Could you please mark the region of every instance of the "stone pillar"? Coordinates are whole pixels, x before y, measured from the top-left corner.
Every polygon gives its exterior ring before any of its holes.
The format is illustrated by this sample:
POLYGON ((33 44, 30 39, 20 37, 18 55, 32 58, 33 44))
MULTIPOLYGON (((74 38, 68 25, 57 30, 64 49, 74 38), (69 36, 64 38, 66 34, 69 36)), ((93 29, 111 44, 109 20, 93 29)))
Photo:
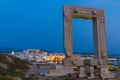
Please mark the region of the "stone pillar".
POLYGON ((100 76, 104 79, 115 79, 115 74, 111 73, 113 72, 108 71, 108 68, 106 66, 102 66, 100 72, 101 70, 101 72, 100 76))
POLYGON ((90 66, 90 75, 89 79, 94 79, 95 78, 94 71, 94 66, 90 66))
POLYGON ((64 65, 67 66, 72 66, 72 15, 71 17, 65 9, 64 7, 64 46, 65 58, 64 65))
POLYGON ((79 77, 82 78, 86 77, 85 67, 84 69, 84 67, 80 67, 80 72, 79 77))
POLYGON ((104 13, 102 9, 101 12, 100 10, 97 14, 97 17, 93 17, 93 28, 94 42, 94 46, 95 54, 94 52, 95 56, 95 59, 97 59, 101 62, 101 60, 105 60, 103 61, 105 62, 102 61, 102 63, 99 64, 102 64, 107 65, 107 61, 106 46, 106 33, 105 28, 104 13))
POLYGON ((69 57, 72 56, 72 28, 71 23, 72 19, 71 16, 67 15, 65 15, 64 18, 64 45, 65 47, 64 48, 65 52, 65 56, 69 57))
POLYGON ((94 73, 96 78, 99 79, 100 77, 100 69, 99 65, 95 65, 97 66, 94 66, 94 73))
POLYGON ((106 39, 105 24, 104 17, 104 13, 105 12, 101 11, 97 14, 99 16, 97 18, 93 18, 93 27, 94 41, 95 59, 98 59, 99 63, 98 65, 100 65, 100 74, 102 78, 103 78, 108 75, 110 74, 106 73, 107 71, 108 73, 108 69, 103 67, 103 66, 107 67, 108 64, 106 50, 106 39))

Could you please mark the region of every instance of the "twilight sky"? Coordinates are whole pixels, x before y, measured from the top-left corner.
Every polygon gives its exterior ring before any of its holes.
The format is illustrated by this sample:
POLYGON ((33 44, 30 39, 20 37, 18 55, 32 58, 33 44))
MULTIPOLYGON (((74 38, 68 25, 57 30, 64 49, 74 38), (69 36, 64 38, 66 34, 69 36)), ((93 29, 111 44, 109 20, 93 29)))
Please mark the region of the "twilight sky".
MULTIPOLYGON (((120 1, 118 0, 0 0, 0 47, 7 47, 21 49, 33 48, 37 48, 46 50, 51 51, 62 52, 63 50, 63 21, 62 10, 62 6, 66 4, 67 5, 81 6, 84 7, 97 8, 104 9, 105 11, 106 24, 107 44, 107 52, 110 53, 120 53, 120 1)), ((73 30, 73 48, 74 52, 93 52, 93 45, 92 26, 92 21, 90 20, 76 19, 71 20, 73 21, 72 26, 73 30)))

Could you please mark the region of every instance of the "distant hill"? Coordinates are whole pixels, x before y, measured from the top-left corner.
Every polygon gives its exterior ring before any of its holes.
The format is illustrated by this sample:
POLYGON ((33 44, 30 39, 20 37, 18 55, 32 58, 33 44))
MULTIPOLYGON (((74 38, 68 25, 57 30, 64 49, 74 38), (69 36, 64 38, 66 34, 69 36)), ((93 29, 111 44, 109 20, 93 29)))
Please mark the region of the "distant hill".
POLYGON ((95 53, 85 52, 73 52, 73 54, 85 55, 93 55, 95 53))
MULTIPOLYGON (((73 54, 86 55, 94 55, 94 53, 86 52, 73 52, 73 54)), ((120 56, 120 54, 118 53, 107 53, 108 56, 120 56)))
POLYGON ((5 47, 1 48, 0 47, 0 52, 3 53, 9 53, 13 51, 16 52, 20 52, 24 50, 22 49, 17 49, 5 47))

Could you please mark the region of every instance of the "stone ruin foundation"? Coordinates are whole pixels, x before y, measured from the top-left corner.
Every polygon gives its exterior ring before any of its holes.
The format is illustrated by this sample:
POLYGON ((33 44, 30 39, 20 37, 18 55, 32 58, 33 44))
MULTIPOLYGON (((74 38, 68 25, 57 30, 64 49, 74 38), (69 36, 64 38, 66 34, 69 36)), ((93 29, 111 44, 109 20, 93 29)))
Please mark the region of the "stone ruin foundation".
POLYGON ((106 50, 106 33, 105 26, 104 11, 100 9, 86 8, 82 7, 70 6, 65 5, 63 8, 64 22, 64 49, 65 55, 64 66, 67 67, 76 67, 76 71, 73 71, 77 73, 80 78, 84 78, 84 77, 88 79, 104 79, 102 80, 108 79, 113 80, 115 77, 115 75, 109 71, 108 70, 107 66, 108 64, 106 50), (93 29, 94 45, 94 59, 84 59, 84 60, 80 58, 77 58, 73 56, 72 45, 72 18, 90 19, 91 19, 93 23, 93 29))

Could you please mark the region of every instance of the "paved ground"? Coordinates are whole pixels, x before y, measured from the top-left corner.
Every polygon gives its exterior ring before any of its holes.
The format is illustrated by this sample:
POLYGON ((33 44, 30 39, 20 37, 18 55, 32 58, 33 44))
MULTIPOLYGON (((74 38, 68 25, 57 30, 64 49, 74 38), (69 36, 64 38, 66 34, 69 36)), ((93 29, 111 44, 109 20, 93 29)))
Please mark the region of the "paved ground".
POLYGON ((120 80, 120 71, 114 71, 116 72, 112 72, 116 74, 116 79, 114 80, 120 80))
MULTIPOLYGON (((64 78, 62 77, 49 77, 39 76, 39 80, 64 80, 64 78)), ((117 72, 112 72, 116 74, 116 78, 112 80, 120 80, 120 71, 115 71, 117 72)), ((74 79, 77 80, 89 80, 87 79, 74 79)), ((97 79, 90 79, 93 80, 99 80, 97 79)), ((71 78, 71 80, 72 80, 72 79, 71 78)), ((100 78, 100 80, 101 80, 101 79, 100 78)))
POLYGON ((38 67, 34 65, 30 65, 29 68, 29 70, 26 74, 26 76, 28 76, 32 74, 38 75, 39 71, 38 73, 38 67))
MULTIPOLYGON (((26 72, 26 76, 29 76, 31 74, 36 74, 34 75, 38 76, 39 79, 37 80, 64 80, 64 77, 46 77, 42 75, 38 75, 39 72, 37 66, 32 65, 28 66, 31 68, 29 70, 27 74, 26 72)), ((120 71, 114 71, 113 73, 117 74, 116 75, 116 79, 113 80, 120 80, 120 71)), ((87 79, 75 79, 78 80, 89 80, 87 79)), ((99 80, 97 79, 93 79, 94 80, 99 80)), ((72 79, 71 78, 71 80, 72 80, 72 79)), ((91 79, 91 80, 92 80, 92 79, 91 79)))

